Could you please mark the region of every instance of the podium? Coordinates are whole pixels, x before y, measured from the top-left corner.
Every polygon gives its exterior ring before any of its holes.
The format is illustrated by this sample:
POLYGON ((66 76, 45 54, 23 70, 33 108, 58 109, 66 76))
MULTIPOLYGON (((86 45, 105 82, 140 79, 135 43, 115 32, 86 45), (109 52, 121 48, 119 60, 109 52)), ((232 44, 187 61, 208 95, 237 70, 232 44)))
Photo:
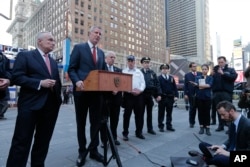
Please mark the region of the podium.
MULTIPOLYGON (((76 87, 76 91, 98 91, 102 92, 109 91, 132 91, 132 75, 130 74, 125 74, 116 72, 112 72, 101 70, 93 70, 88 74, 87 78, 83 81, 84 85, 84 89, 82 90, 76 87)), ((114 141, 110 128, 108 124, 107 118, 104 118, 102 122, 102 128, 103 126, 105 132, 104 153, 104 161, 102 165, 107 166, 111 159, 116 159, 117 165, 118 167, 122 167, 121 161, 116 147, 114 141), (109 143, 112 153, 111 157, 108 159, 107 155, 108 143, 109 143)), ((95 136, 98 135, 99 131, 101 127, 95 132, 95 136)), ((89 143, 88 151, 92 144, 92 140, 90 144, 89 143)))
POLYGON ((84 85, 84 89, 82 90, 81 90, 78 88, 77 87, 76 91, 132 91, 132 76, 131 74, 127 74, 115 72, 111 72, 102 70, 93 70, 88 74, 87 78, 83 81, 84 85))

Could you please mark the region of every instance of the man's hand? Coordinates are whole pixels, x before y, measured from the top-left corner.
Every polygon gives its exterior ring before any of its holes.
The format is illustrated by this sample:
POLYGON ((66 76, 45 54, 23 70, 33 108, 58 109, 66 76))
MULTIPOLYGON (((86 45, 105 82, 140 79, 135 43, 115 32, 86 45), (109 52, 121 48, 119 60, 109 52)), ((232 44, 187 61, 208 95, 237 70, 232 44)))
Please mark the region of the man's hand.
POLYGON ((0 90, 5 90, 10 84, 10 80, 9 79, 1 78, 0 79, 0 90))
POLYGON ((43 80, 41 82, 41 86, 45 88, 51 88, 55 85, 56 81, 57 80, 48 79, 43 80))
POLYGON ((221 67, 218 68, 218 74, 219 72, 222 76, 224 73, 221 67))
POLYGON ((112 94, 115 95, 119 92, 117 91, 112 91, 112 94))
POLYGON ((84 84, 83 81, 77 81, 76 83, 76 87, 80 89, 81 90, 85 89, 84 88, 84 84))
POLYGON ((157 96, 156 100, 158 103, 161 99, 161 96, 157 96))
POLYGON ((135 88, 136 89, 133 89, 131 93, 135 96, 139 95, 141 92, 139 89, 135 88))
POLYGON ((184 99, 187 100, 189 99, 187 95, 184 95, 184 99))
POLYGON ((230 156, 230 152, 225 150, 224 148, 220 147, 216 149, 218 150, 215 151, 215 155, 216 154, 227 156, 229 157, 230 156))

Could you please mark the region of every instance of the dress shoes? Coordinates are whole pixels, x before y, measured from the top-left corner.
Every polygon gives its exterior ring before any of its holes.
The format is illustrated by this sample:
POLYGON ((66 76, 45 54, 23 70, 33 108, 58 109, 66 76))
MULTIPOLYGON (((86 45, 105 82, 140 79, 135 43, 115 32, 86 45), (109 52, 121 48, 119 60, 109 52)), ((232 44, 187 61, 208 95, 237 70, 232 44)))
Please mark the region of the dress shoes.
POLYGON ((163 128, 159 128, 160 133, 161 132, 164 132, 164 129, 163 128))
POLYGON ((123 139, 124 141, 128 141, 129 140, 128 135, 123 135, 123 139))
POLYGON ((218 131, 223 131, 225 129, 222 127, 218 127, 215 131, 220 132, 218 131))
POLYGON ((145 137, 141 134, 136 134, 136 137, 141 139, 145 139, 145 137))
POLYGON ((120 145, 120 142, 117 140, 114 141, 115 145, 120 145))
POLYGON ((89 157, 92 159, 93 159, 99 162, 104 162, 104 158, 103 155, 102 155, 97 151, 93 151, 95 152, 91 152, 89 157))
POLYGON ((156 132, 153 130, 148 130, 148 133, 154 135, 156 135, 156 132))
POLYGON ((79 155, 76 162, 76 166, 79 167, 83 166, 85 164, 85 160, 88 152, 86 150, 84 153, 80 154, 79 155))
POLYGON ((170 131, 174 131, 176 130, 172 127, 168 127, 167 130, 170 131))

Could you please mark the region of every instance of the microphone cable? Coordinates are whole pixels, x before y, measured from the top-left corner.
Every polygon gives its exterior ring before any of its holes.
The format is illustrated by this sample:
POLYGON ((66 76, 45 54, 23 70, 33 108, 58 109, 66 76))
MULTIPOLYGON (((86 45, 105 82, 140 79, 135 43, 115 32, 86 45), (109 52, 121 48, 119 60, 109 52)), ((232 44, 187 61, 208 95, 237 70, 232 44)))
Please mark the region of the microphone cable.
POLYGON ((133 145, 128 142, 129 141, 125 141, 120 137, 118 135, 118 139, 119 138, 130 147, 135 150, 138 154, 142 154, 149 162, 160 167, 168 167, 164 165, 162 165, 153 161, 144 153, 143 153, 137 148, 133 145))

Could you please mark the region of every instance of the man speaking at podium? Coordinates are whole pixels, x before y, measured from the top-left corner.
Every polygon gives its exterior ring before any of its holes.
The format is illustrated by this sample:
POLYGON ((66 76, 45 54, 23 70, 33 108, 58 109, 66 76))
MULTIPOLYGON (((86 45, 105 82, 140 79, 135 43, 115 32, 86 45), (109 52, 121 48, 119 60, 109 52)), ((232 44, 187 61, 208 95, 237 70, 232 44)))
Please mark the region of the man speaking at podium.
POLYGON ((99 152, 97 148, 99 144, 99 135, 95 133, 100 126, 102 115, 101 111, 103 102, 102 96, 100 92, 95 91, 76 91, 76 87, 77 89, 84 90, 84 85, 83 80, 85 80, 91 70, 105 70, 105 57, 103 51, 97 47, 97 45, 101 38, 102 32, 101 28, 96 26, 92 26, 89 31, 88 34, 89 37, 88 42, 75 45, 71 54, 68 72, 70 78, 73 84, 74 88, 73 93, 74 97, 76 117, 77 131, 77 135, 79 147, 78 151, 79 155, 75 165, 79 166, 83 166, 88 152, 86 146, 87 141, 85 132, 86 120, 88 111, 89 111, 90 129, 90 134, 92 146, 90 148, 90 158, 95 160, 99 162, 103 162, 104 158, 99 152))

